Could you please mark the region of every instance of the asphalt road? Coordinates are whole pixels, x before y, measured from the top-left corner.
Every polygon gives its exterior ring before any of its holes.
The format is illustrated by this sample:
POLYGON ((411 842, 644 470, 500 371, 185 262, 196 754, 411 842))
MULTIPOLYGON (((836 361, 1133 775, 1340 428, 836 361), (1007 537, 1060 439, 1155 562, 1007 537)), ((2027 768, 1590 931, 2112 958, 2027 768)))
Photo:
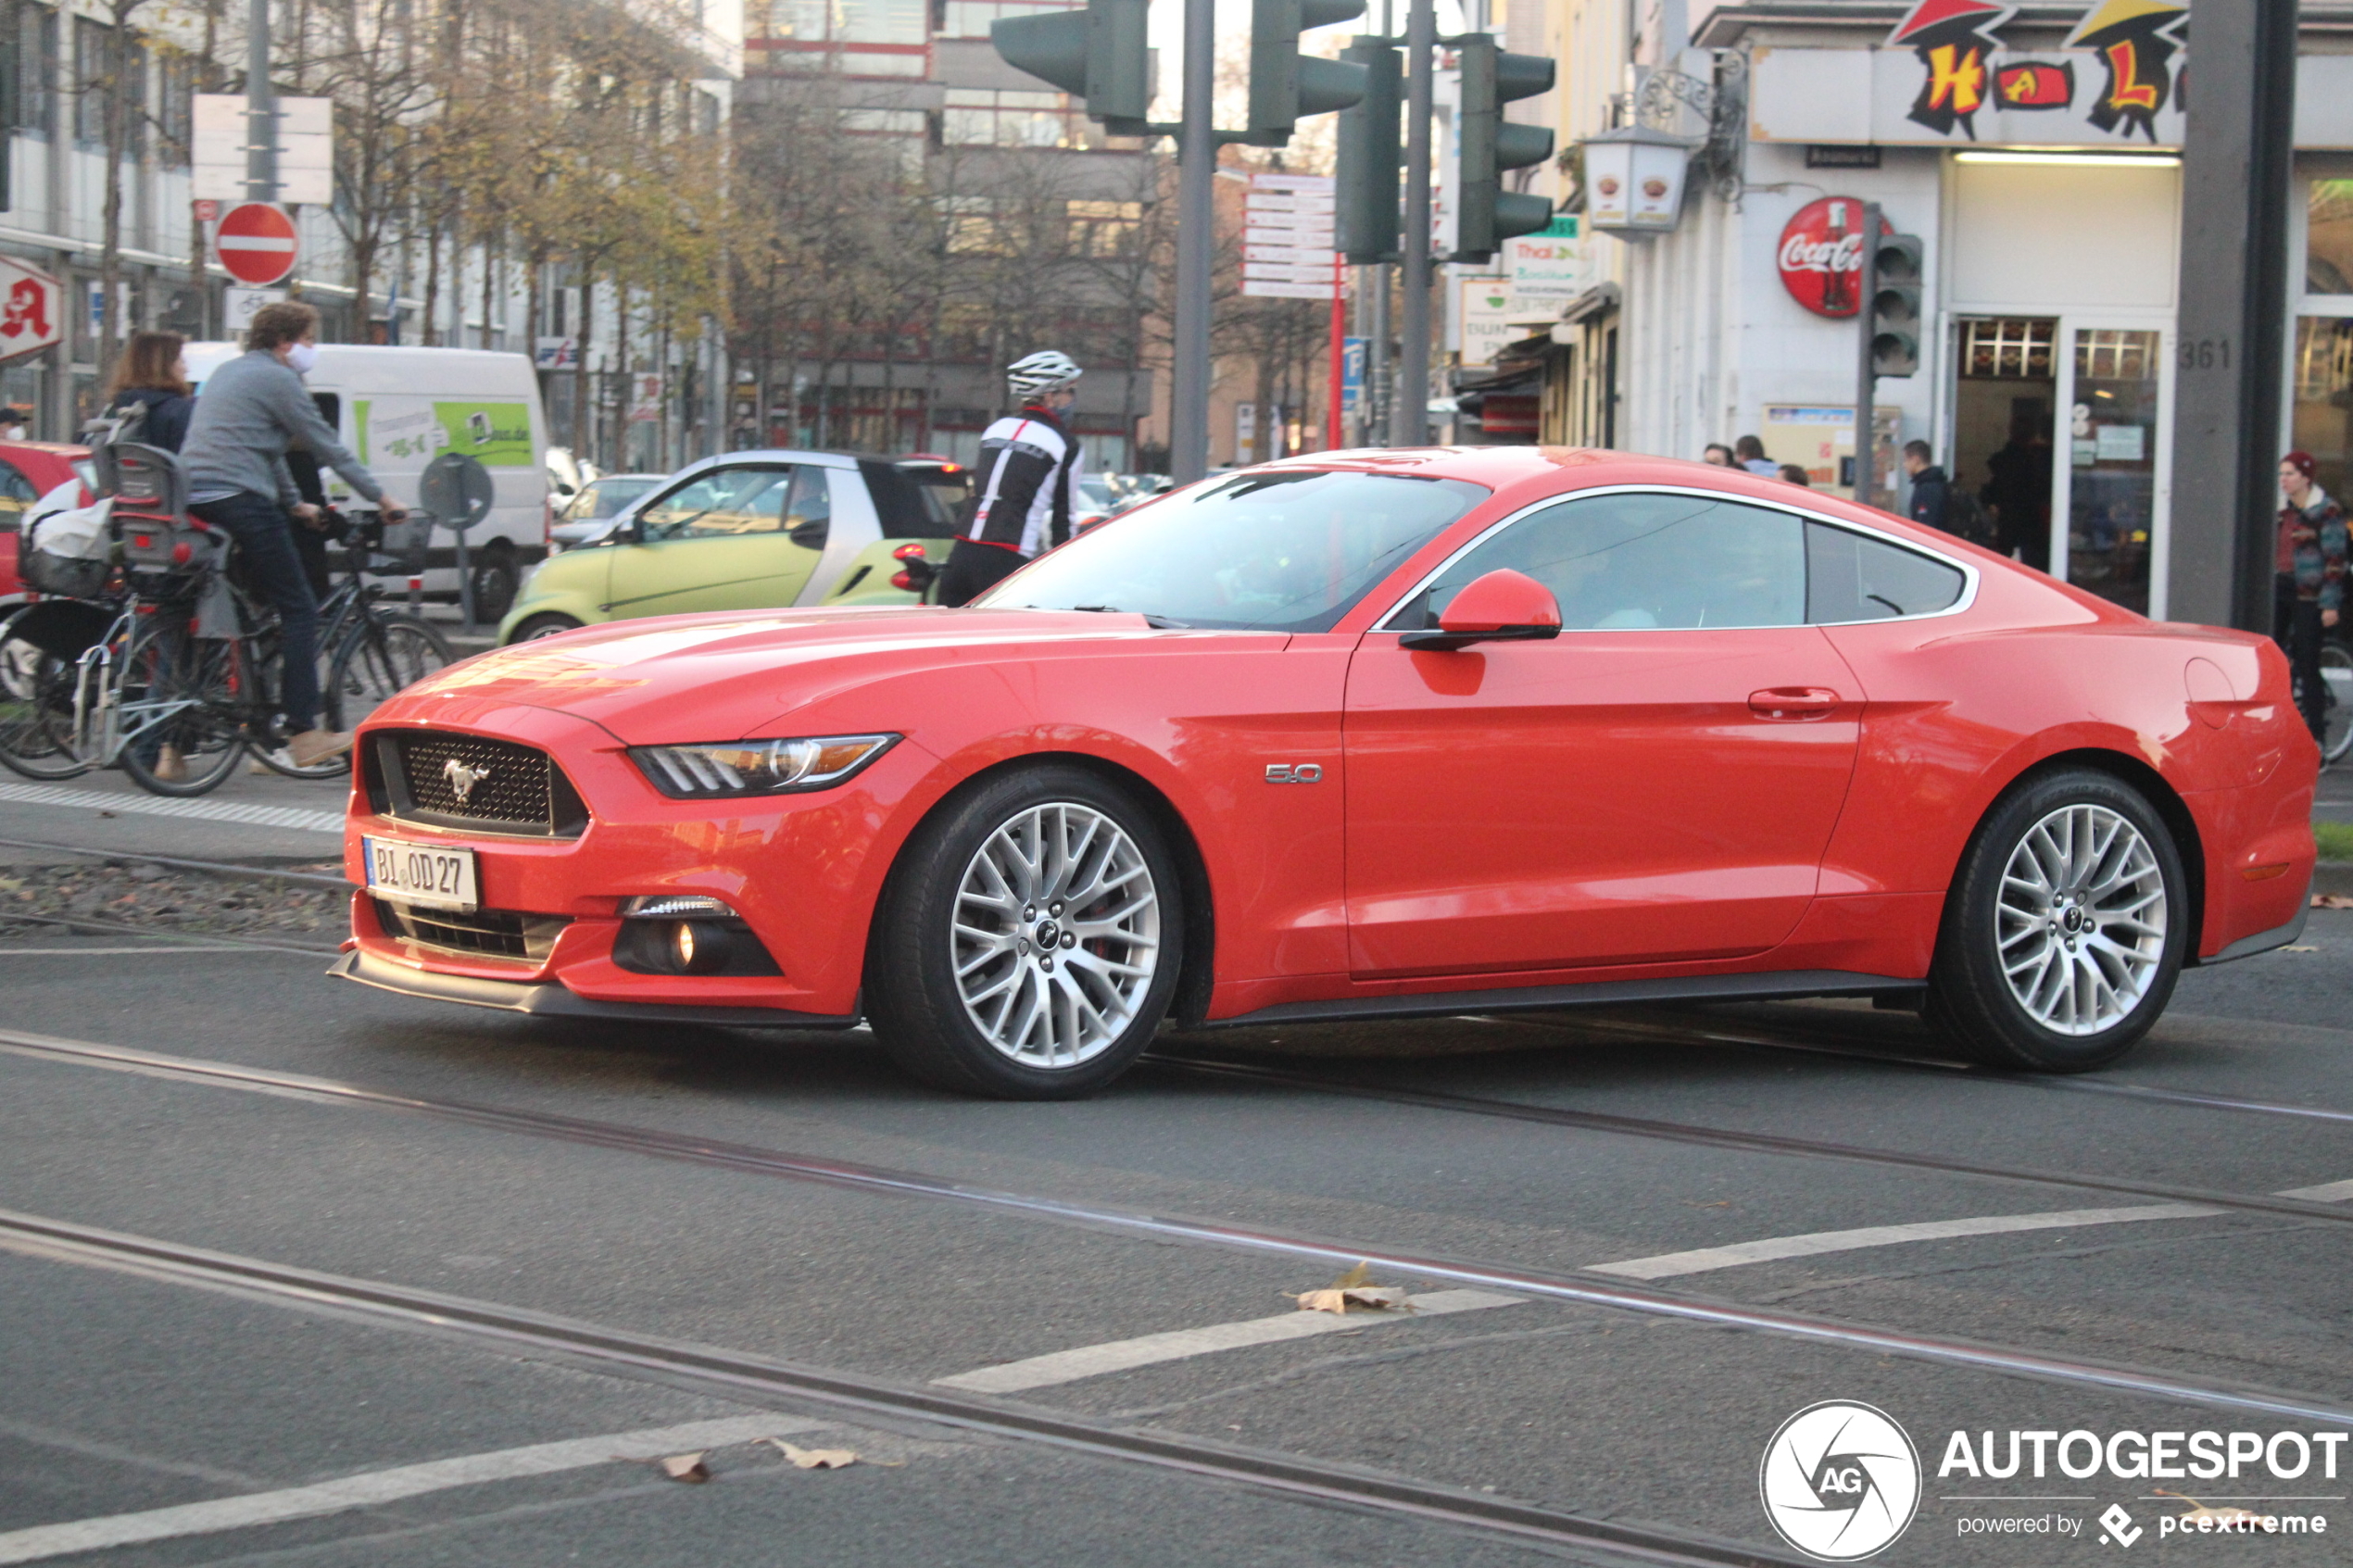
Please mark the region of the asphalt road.
MULTIPOLYGON (((2297 948, 2184 978, 2170 1017, 2125 1064, 2079 1084, 2017 1080, 1956 1067, 1910 1015, 1839 1003, 1552 1015, 1182 1036, 1100 1099, 1053 1107, 958 1101, 904 1082, 859 1034, 827 1036, 550 1024, 416 1002, 325 980, 321 957, 277 947, 0 928, 0 1562, 426 1564, 1378 1564, 1789 1558, 1759 1503, 1759 1462, 1782 1422, 1818 1401, 1864 1401, 1899 1423, 1922 1461, 1918 1517, 1875 1561, 1902 1564, 2070 1562, 2103 1553, 2339 1562, 2353 1527, 2353 1452, 2309 1436, 2353 1430, 2345 1262, 2353 1245, 2353 912, 2318 911, 2297 948), (1500 1528, 1292 1494, 878 1399, 859 1408, 679 1371, 698 1351, 623 1364, 575 1327, 860 1377, 885 1392, 951 1388, 971 1407, 1057 1413, 1220 1455, 1295 1455, 1631 1526, 1667 1559, 1516 1537, 1500 1528), (1970 1476, 1950 1454, 2015 1432, 2305 1434, 2303 1474, 2245 1461, 2237 1477, 1970 1476), (1430 1308, 1327 1318, 1304 1336, 1287 1294, 1327 1285, 1354 1255, 1430 1308), (2221 1507, 2325 1519, 2327 1534, 2185 1542, 2159 1533, 2193 1506, 2157 1488, 2221 1507), (33 1237, 24 1216, 226 1256, 189 1261, 33 1237), (490 1337, 467 1303, 571 1324, 571 1348, 490 1337), (238 1282, 239 1259, 339 1276, 310 1291, 238 1282), (446 1313, 387 1314, 362 1300, 371 1286, 460 1299, 446 1313), (797 1469, 768 1438, 860 1455, 848 1469, 797 1469), (707 1449, 708 1485, 671 1481, 653 1460, 707 1449), (149 1054, 26 1048, 31 1035, 149 1054)), ((0 789, 0 837, 227 859, 317 861, 335 841, 297 826, 43 803, 0 789)), ((333 789, 243 779, 217 802, 332 812, 333 789)))

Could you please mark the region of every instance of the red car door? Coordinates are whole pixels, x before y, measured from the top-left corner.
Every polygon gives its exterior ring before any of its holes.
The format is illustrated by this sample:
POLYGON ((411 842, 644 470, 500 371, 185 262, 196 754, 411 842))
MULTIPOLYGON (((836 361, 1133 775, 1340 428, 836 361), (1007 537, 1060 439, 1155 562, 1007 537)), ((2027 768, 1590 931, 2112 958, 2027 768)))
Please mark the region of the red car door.
POLYGON ((1352 972, 1365 978, 1688 960, 1755 953, 1786 938, 1806 908, 1856 763, 1861 691, 1820 630, 1806 624, 1804 524, 1795 515, 1687 492, 1629 491, 1565 499, 1488 533, 1361 642, 1350 667, 1344 731, 1347 899, 1352 972), (1564 633, 1554 642, 1484 644, 1455 652, 1403 650, 1396 633, 1431 624, 1454 590, 1487 571, 1508 566, 1550 586, 1563 608, 1564 633))

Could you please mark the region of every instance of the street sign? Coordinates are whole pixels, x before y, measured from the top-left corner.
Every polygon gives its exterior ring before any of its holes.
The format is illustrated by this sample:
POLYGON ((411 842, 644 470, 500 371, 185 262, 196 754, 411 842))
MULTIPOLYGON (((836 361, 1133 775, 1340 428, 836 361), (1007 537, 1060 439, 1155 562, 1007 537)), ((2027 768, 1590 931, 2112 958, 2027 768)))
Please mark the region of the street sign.
POLYGON ((62 283, 51 274, 7 257, 0 256, 0 362, 46 349, 63 340, 65 323, 62 283))
MULTIPOLYGON (((195 94, 193 110, 192 196, 234 205, 247 198, 248 101, 240 94, 195 94)), ((327 205, 333 200, 332 102, 328 97, 277 97, 278 200, 292 204, 327 205)))
POLYGON ((296 235, 294 222, 283 207, 268 203, 246 202, 230 209, 219 221, 214 244, 220 264, 238 282, 254 287, 278 283, 294 270, 296 257, 296 235))
POLYGON ((220 210, 220 203, 216 199, 196 199, 192 204, 192 214, 194 221, 201 223, 212 222, 218 220, 220 210))
POLYGON ((1334 264, 1334 181, 1329 177, 1255 172, 1245 198, 1243 294, 1248 296, 1333 300, 1337 295, 1340 271, 1334 264))
POLYGON ((420 501, 422 508, 434 514, 439 524, 461 534, 486 518, 495 501, 495 483, 484 465, 471 454, 444 451, 427 465, 420 480, 420 501))
POLYGON ((1343 341, 1343 359, 1341 409, 1347 416, 1355 417, 1362 406, 1368 355, 1369 340, 1360 336, 1348 336, 1343 341))
POLYGON ((224 290, 224 330, 240 332, 250 327, 255 315, 267 305, 283 302, 288 297, 288 292, 281 288, 231 286, 224 290))

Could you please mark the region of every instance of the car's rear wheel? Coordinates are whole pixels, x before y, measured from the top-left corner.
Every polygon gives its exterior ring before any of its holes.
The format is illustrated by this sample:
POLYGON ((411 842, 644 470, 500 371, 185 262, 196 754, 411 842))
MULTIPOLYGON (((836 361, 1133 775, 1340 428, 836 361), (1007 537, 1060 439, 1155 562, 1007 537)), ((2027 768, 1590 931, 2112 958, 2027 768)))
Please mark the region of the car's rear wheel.
POLYGON ((1996 805, 1967 853, 1948 901, 1931 982, 1928 1015, 1972 1053, 1998 1064, 2050 1072, 2082 1072, 2113 1061, 2148 1031, 2169 1001, 2192 935, 2186 879, 2178 849, 2161 818, 2142 794, 2109 774, 2070 769, 2034 781, 1996 805))
POLYGON ((935 815, 909 841, 876 920, 864 988, 868 1015, 884 1047, 901 1066, 940 1087, 1002 1098, 1055 1099, 1092 1092, 1121 1073, 1147 1047, 1169 1006, 1181 963, 1181 894, 1176 865, 1153 819, 1126 791, 1084 769, 1043 764, 1001 776, 935 815))

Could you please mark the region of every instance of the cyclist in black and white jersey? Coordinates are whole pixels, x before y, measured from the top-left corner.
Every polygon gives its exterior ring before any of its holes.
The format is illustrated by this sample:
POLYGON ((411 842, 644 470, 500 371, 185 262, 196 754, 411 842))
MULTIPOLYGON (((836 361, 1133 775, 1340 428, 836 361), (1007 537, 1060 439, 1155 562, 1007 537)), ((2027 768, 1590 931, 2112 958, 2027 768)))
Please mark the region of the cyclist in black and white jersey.
POLYGON ((1073 498, 1081 472, 1081 452, 1061 417, 1075 400, 1080 368, 1060 352, 1041 350, 1008 367, 1009 388, 1023 404, 1018 413, 996 420, 983 434, 977 464, 978 484, 958 518, 958 536, 941 577, 938 602, 954 607, 966 604, 1040 553, 1066 541, 1072 535, 1073 498))

